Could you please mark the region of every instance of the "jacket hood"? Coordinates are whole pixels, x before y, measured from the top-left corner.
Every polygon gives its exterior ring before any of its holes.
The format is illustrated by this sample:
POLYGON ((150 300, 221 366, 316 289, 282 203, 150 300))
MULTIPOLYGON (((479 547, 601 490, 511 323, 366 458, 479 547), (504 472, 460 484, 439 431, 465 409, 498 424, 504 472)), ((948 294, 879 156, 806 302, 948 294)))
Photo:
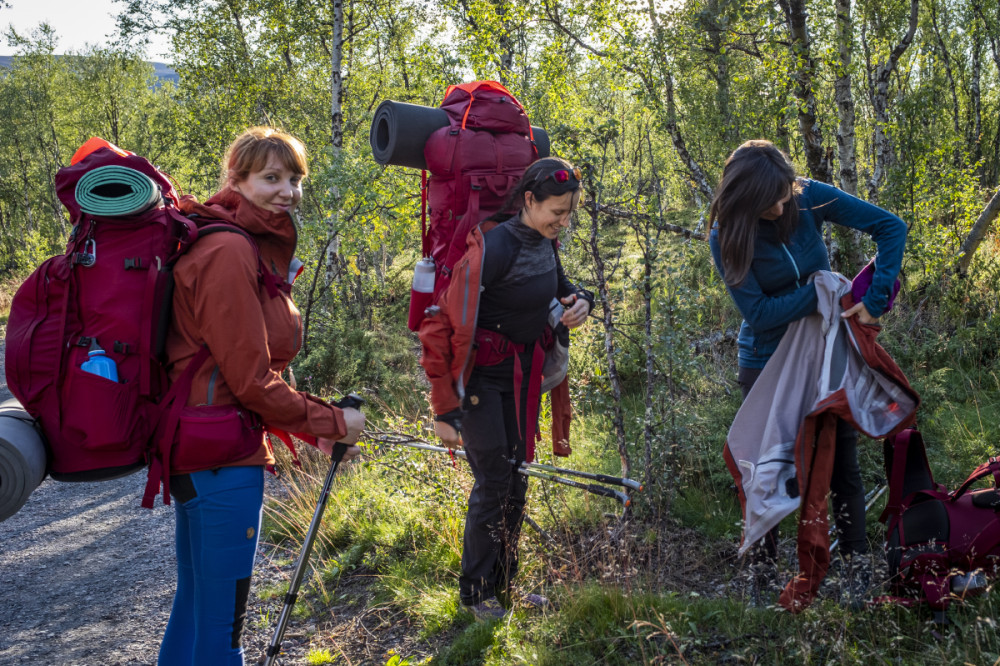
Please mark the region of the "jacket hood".
POLYGON ((186 195, 181 199, 180 208, 183 213, 213 219, 218 219, 238 226, 257 238, 260 243, 273 246, 286 266, 292 260, 297 244, 297 230, 291 215, 286 212, 273 212, 262 209, 256 206, 242 195, 227 186, 208 199, 205 203, 200 203, 192 195, 186 195))

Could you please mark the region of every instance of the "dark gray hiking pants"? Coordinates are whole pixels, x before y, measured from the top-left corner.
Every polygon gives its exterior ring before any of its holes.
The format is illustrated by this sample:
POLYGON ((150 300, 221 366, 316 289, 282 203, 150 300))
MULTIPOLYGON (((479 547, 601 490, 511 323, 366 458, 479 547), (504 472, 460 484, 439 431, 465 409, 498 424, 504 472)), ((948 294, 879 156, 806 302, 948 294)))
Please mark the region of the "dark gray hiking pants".
POLYGON ((518 568, 518 541, 524 513, 527 478, 517 472, 509 460, 523 461, 526 454, 524 421, 530 358, 521 357, 525 367, 520 410, 521 428, 519 432, 515 411, 512 363, 505 362, 497 366, 475 368, 469 381, 463 406, 466 411, 462 420, 462 439, 475 482, 469 498, 465 525, 460 583, 461 602, 470 606, 492 596, 505 594, 518 568))

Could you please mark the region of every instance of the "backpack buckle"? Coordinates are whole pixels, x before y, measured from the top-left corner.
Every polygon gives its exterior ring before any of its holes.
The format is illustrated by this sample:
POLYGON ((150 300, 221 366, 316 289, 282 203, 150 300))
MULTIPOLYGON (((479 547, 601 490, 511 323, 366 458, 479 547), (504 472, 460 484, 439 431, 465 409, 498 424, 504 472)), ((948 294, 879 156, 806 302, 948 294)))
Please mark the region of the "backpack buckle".
POLYGON ((134 257, 132 258, 124 258, 124 270, 139 269, 143 269, 141 257, 134 257))

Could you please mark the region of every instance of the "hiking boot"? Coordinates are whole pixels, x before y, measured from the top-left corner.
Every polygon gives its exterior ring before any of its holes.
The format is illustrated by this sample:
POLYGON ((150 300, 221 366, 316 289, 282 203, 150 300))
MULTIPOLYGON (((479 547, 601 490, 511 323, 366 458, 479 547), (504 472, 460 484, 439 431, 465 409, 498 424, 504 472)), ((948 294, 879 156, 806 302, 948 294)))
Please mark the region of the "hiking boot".
POLYGON ((776 565, 771 561, 758 561, 748 565, 748 602, 751 607, 762 608, 773 604, 778 591, 776 565))
POLYGON ((859 610, 865 605, 871 585, 872 575, 872 567, 870 559, 867 553, 856 553, 844 556, 841 583, 841 603, 852 610, 859 610))
POLYGON ((552 603, 548 598, 538 594, 530 593, 524 595, 520 598, 524 605, 537 610, 542 610, 552 608, 552 603))
POLYGON ((471 612, 477 621, 485 622, 503 619, 507 614, 508 611, 502 606, 498 599, 494 596, 483 600, 477 604, 467 605, 463 604, 463 608, 471 612))

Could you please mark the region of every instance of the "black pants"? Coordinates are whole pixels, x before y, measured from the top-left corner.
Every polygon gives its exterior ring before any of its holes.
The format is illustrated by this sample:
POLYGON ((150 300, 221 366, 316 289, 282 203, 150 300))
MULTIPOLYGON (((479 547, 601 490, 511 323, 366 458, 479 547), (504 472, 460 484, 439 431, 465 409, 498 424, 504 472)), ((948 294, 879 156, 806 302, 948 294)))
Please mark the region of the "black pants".
POLYGON ((518 567, 518 541, 524 514, 528 478, 516 472, 512 459, 518 464, 526 455, 525 428, 525 408, 530 361, 529 354, 522 357, 524 376, 521 389, 520 432, 515 414, 515 400, 512 359, 497 366, 475 368, 466 390, 462 428, 463 443, 475 480, 469 499, 464 533, 460 595, 462 604, 474 604, 492 596, 506 594, 518 567))
MULTIPOLYGON (((831 497, 837 537, 840 541, 839 549, 843 555, 868 553, 868 547, 865 529, 865 494, 858 461, 857 447, 858 433, 844 420, 838 418, 835 440, 835 450, 831 481, 831 497)), ((763 369, 739 367, 738 379, 744 401, 763 369)), ((776 555, 778 529, 776 525, 764 538, 762 547, 765 556, 773 559, 776 555)))

